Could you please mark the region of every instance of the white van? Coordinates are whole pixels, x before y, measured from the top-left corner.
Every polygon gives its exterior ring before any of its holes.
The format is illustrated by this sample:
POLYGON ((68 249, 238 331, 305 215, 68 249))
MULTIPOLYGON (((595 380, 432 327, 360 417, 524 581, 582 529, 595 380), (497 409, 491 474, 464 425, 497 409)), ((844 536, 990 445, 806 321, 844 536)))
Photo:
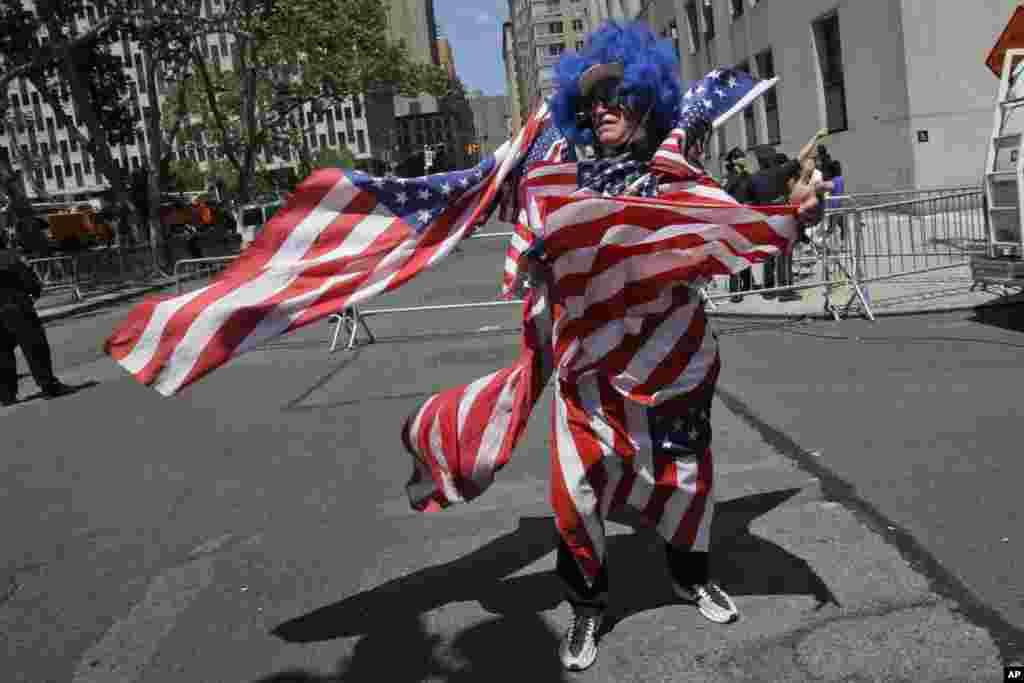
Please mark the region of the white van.
POLYGON ((238 231, 242 238, 242 248, 248 246, 255 238, 258 233, 274 213, 284 205, 283 201, 258 204, 249 204, 235 210, 238 231))

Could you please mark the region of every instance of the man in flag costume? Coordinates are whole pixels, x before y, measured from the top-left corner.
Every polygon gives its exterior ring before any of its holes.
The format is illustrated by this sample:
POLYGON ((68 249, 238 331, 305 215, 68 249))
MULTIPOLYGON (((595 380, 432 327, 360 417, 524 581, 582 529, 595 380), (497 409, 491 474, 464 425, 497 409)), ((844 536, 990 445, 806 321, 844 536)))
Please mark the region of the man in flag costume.
POLYGON ((704 171, 699 162, 712 128, 744 108, 772 85, 737 72, 715 71, 682 95, 674 50, 643 26, 608 23, 592 34, 580 54, 566 53, 558 64, 559 92, 533 115, 519 135, 474 169, 413 179, 379 178, 338 170, 320 171, 305 181, 232 267, 206 287, 189 294, 141 303, 108 341, 106 350, 140 381, 169 396, 255 345, 395 288, 442 259, 501 203, 504 217, 517 223, 506 261, 504 290, 524 297, 521 355, 512 366, 431 397, 405 422, 400 434, 415 466, 406 490, 416 510, 436 510, 481 496, 509 458, 546 383, 556 375, 551 461, 551 500, 560 537, 558 564, 575 616, 559 649, 566 668, 580 670, 592 664, 607 594, 604 519, 619 504, 635 506, 663 537, 675 591, 715 622, 735 619, 736 606, 708 576, 707 550, 713 508, 710 405, 720 364, 716 340, 696 290, 710 275, 735 273, 789 245, 797 237, 798 213, 794 206, 751 208, 736 203, 704 171))

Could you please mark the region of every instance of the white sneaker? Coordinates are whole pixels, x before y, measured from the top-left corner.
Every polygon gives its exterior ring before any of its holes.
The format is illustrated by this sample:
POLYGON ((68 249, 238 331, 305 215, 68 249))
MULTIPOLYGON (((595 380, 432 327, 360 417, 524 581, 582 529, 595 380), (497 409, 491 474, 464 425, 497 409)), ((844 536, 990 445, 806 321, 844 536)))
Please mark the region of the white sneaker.
POLYGON ((561 642, 559 650, 560 659, 567 670, 574 671, 581 671, 592 665, 596 659, 597 653, 597 633, 602 623, 603 618, 600 614, 586 615, 579 613, 575 613, 571 624, 561 642))
POLYGON ((673 588, 678 597, 685 601, 695 603, 702 615, 711 621, 724 624, 738 619, 739 612, 732 600, 716 583, 710 581, 704 584, 686 587, 673 582, 673 588))

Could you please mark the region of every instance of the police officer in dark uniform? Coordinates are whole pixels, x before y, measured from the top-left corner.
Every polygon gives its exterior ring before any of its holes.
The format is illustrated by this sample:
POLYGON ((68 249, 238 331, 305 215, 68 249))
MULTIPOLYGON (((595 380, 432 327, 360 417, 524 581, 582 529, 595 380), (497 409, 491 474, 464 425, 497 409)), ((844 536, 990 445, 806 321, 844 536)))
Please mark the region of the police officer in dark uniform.
POLYGON ((51 352, 44 328, 35 310, 33 300, 41 295, 42 284, 37 276, 15 251, 7 248, 6 236, 0 231, 0 406, 11 406, 17 401, 18 381, 15 347, 20 346, 32 373, 45 398, 53 398, 73 392, 74 388, 60 382, 54 375, 51 352))

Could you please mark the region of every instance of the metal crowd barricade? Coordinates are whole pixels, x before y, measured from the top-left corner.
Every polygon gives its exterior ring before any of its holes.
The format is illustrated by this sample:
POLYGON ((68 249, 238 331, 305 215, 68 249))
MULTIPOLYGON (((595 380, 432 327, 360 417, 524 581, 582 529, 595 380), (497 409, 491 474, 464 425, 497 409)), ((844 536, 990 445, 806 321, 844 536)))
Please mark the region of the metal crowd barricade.
MULTIPOLYGON (((986 239, 981 189, 975 185, 944 188, 903 190, 833 197, 839 207, 824 211, 820 238, 812 241, 811 256, 796 260, 813 263, 819 272, 818 279, 756 291, 761 294, 822 288, 824 292, 824 310, 836 320, 858 312, 871 320, 875 319, 869 287, 870 283, 958 268, 967 264, 971 253, 984 249, 986 239), (835 301, 837 291, 846 286, 851 290, 846 303, 835 301)), ((330 347, 331 352, 337 350, 343 328, 347 332, 346 350, 357 344, 360 328, 364 331, 370 344, 376 340, 366 319, 375 315, 477 308, 522 304, 522 300, 486 302, 365 310, 352 306, 328 318, 335 324, 330 347)), ((709 310, 716 310, 719 302, 731 298, 732 293, 711 293, 704 289, 699 293, 709 310)), ((475 235, 471 239, 512 237, 510 232, 475 235)))
POLYGON ((177 294, 182 294, 182 285, 185 280, 206 277, 223 270, 232 262, 237 259, 237 255, 210 257, 191 259, 183 259, 175 262, 173 275, 176 285, 177 294))
MULTIPOLYGON (((366 333, 368 343, 373 343, 375 338, 365 318, 377 315, 393 314, 411 312, 425 312, 445 310, 493 307, 522 304, 523 300, 495 300, 497 301, 409 307, 363 310, 354 305, 347 307, 339 313, 331 314, 328 318, 328 322, 333 322, 335 326, 330 345, 330 352, 334 352, 337 348, 342 329, 346 329, 348 340, 344 349, 351 350, 356 345, 360 327, 366 333)), ((469 236, 466 240, 506 238, 513 236, 514 232, 488 232, 469 236)))
POLYGON ((68 290, 72 292, 73 300, 77 302, 83 298, 79 283, 76 259, 71 256, 51 257, 28 260, 29 265, 42 282, 44 294, 57 291, 68 290))
MULTIPOLYGON (((867 318, 874 320, 868 283, 904 278, 962 267, 968 263, 971 253, 984 250, 986 241, 981 189, 974 187, 945 190, 901 191, 864 196, 852 195, 838 198, 846 204, 843 208, 827 210, 822 221, 820 237, 812 242, 814 257, 821 269, 821 279, 788 286, 758 290, 758 293, 774 293, 824 287, 824 309, 837 320, 843 315, 849 315, 855 303, 867 318), (832 299, 835 290, 847 285, 853 290, 845 306, 838 306, 832 299), (910 194, 912 198, 895 201, 880 201, 884 195, 891 197, 910 194)), ((731 294, 710 296, 711 301, 729 298, 731 294)))

